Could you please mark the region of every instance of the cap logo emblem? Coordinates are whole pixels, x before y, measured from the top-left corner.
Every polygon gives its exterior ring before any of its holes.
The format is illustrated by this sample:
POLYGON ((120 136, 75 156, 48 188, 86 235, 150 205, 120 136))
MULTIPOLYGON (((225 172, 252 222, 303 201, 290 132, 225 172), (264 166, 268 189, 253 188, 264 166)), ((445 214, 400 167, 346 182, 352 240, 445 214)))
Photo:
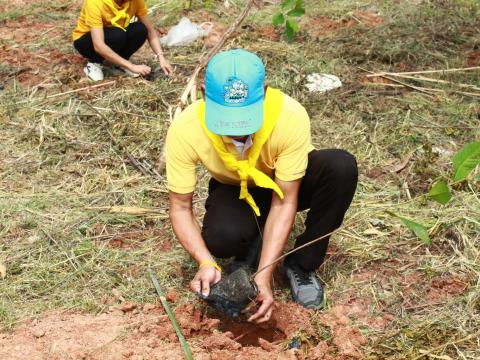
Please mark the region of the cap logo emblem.
POLYGON ((248 85, 241 80, 235 77, 229 78, 227 83, 224 87, 224 99, 225 103, 231 103, 236 104, 245 102, 248 96, 249 88, 248 90, 248 85))

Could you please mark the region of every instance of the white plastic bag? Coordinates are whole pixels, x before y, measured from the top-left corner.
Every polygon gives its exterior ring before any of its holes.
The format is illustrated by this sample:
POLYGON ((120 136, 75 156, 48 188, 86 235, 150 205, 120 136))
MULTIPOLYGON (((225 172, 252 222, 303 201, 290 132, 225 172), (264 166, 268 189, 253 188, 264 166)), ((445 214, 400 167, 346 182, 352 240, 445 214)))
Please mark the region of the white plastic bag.
POLYGON ((179 46, 188 44, 192 42, 198 38, 207 36, 213 27, 213 23, 206 22, 199 25, 192 23, 187 17, 183 17, 178 24, 173 27, 169 30, 168 34, 160 39, 161 46, 179 46))
POLYGON ((342 83, 338 77, 334 75, 328 74, 322 74, 314 73, 307 76, 308 83, 305 85, 310 92, 318 92, 323 93, 333 89, 341 87, 342 83))

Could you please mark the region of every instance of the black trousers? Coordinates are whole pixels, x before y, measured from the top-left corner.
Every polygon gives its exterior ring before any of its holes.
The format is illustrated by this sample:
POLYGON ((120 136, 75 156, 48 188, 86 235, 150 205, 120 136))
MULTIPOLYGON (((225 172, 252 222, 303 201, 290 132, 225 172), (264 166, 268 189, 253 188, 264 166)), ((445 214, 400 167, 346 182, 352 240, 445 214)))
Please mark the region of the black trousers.
MULTIPOLYGON (((142 22, 139 21, 129 24, 125 31, 117 27, 107 27, 103 29, 105 43, 115 52, 122 57, 127 60, 144 44, 148 34, 147 28, 145 26, 142 22)), ((91 32, 85 34, 80 38, 74 41, 74 46, 78 52, 90 62, 98 63, 102 63, 104 59, 95 51, 92 39, 91 32)))
MULTIPOLYGON (((356 189, 358 174, 356 159, 346 151, 337 149, 327 149, 325 150, 315 150, 309 153, 307 170, 300 187, 298 202, 298 211, 309 209, 305 224, 305 232, 296 238, 295 248, 323 235, 328 234, 339 227, 352 200, 356 189)), ((235 186, 222 184, 212 178, 209 185, 209 195, 205 203, 206 211, 203 224, 202 235, 210 252, 217 258, 226 258, 234 256, 243 257, 247 255, 249 247, 258 234, 258 228, 253 210, 245 201, 239 199, 239 187, 235 186)), ((329 239, 328 237, 300 250, 292 255, 296 262, 306 270, 315 270, 323 263, 327 250, 329 239)), ((272 190, 255 187, 249 189, 262 214, 258 219, 260 226, 264 226, 270 207, 272 195, 272 190)))

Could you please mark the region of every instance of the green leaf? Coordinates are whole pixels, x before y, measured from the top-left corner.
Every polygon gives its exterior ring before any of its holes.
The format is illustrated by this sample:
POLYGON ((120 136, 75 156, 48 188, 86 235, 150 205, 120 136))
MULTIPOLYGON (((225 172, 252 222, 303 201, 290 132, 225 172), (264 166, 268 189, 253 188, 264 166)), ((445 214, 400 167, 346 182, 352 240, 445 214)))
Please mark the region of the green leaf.
POLYGON ((387 213, 401 220, 405 225, 409 229, 414 232, 416 236, 422 240, 427 246, 431 244, 431 240, 429 235, 428 232, 428 228, 421 224, 415 222, 411 220, 400 216, 392 212, 388 211, 387 212, 387 213))
POLYGON ((293 7, 295 3, 295 0, 283 0, 281 5, 283 10, 289 9, 293 7))
POLYGON ((283 14, 282 13, 278 13, 273 16, 273 25, 276 26, 282 25, 285 21, 285 18, 283 14))
POLYGON ((288 16, 297 17, 303 16, 305 13, 305 9, 301 9, 295 8, 293 9, 287 13, 288 16))
POLYGON ((292 19, 287 19, 286 23, 286 27, 285 31, 287 36, 288 41, 291 42, 294 40, 295 34, 295 33, 299 31, 299 29, 298 25, 296 21, 292 19))
POLYGON ((453 158, 454 172, 454 181, 457 182, 462 181, 467 178, 469 174, 480 162, 480 141, 476 141, 465 145, 453 158))
POLYGON ((305 10, 303 2, 303 0, 297 0, 296 3, 295 8, 291 10, 287 13, 288 16, 297 17, 302 16, 305 14, 305 10))
POLYGON ((297 33, 299 30, 299 26, 297 22, 293 19, 287 19, 286 24, 292 29, 294 33, 297 33))
POLYGON ((429 193, 428 192, 428 196, 439 203, 443 205, 447 203, 451 199, 452 195, 447 183, 442 179, 440 179, 434 183, 429 193))

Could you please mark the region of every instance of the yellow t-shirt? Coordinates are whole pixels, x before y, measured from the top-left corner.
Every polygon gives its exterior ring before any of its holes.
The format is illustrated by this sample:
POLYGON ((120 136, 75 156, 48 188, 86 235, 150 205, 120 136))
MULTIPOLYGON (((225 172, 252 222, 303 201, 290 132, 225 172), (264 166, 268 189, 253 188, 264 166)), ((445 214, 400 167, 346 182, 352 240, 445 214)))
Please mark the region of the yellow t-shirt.
MULTIPOLYGON (((111 21, 115 16, 111 8, 102 0, 84 0, 83 6, 78 20, 76 29, 73 31, 72 35, 73 41, 78 39, 93 28, 102 28, 112 26, 111 21)), ((144 0, 126 0, 130 2, 130 5, 127 11, 130 17, 136 16, 138 17, 147 15, 147 9, 144 0)), ((118 9, 120 9, 124 6, 120 6, 113 0, 112 1, 113 5, 118 9)), ((118 24, 123 27, 125 25, 123 18, 118 24)))
MULTIPOLYGON (((240 180, 237 173, 226 169, 207 135, 202 128, 198 114, 198 107, 201 101, 196 101, 185 109, 171 125, 166 138, 166 166, 168 186, 169 190, 181 194, 191 193, 195 190, 196 182, 196 165, 201 162, 216 180, 225 184, 240 185, 240 180)), ((269 138, 262 148, 256 167, 258 169, 272 178, 276 177, 284 181, 292 181, 302 178, 305 174, 308 162, 308 153, 315 148, 311 143, 310 122, 309 117, 303 106, 289 96, 285 95, 283 104, 278 121, 269 138)), ((240 155, 230 138, 223 137, 227 150, 240 159, 240 155)), ((249 181, 249 186, 254 186, 254 182, 249 181)), ((268 101, 268 89, 267 91, 266 101, 268 101)))

